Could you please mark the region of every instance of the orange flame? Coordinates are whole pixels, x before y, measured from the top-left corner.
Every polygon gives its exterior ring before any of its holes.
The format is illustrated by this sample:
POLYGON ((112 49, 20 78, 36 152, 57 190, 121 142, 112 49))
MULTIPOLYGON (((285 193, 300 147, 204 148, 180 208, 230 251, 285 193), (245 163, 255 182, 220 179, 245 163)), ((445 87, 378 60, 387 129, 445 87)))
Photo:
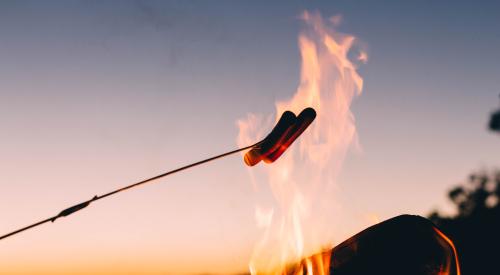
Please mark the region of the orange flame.
MULTIPOLYGON (((336 32, 333 28, 340 23, 341 17, 337 16, 325 20, 317 13, 306 12, 300 16, 306 27, 298 38, 302 63, 300 84, 296 92, 290 100, 277 102, 275 118, 251 114, 247 118, 238 121, 239 130, 238 145, 253 143, 260 139, 285 110, 289 110, 297 114, 306 107, 313 107, 317 112, 316 120, 280 159, 271 165, 255 167, 249 170, 256 189, 260 187, 259 182, 267 182, 275 200, 271 206, 258 205, 256 212, 257 224, 264 229, 263 237, 256 245, 250 264, 250 273, 255 274, 290 274, 287 267, 289 262, 300 262, 300 274, 327 274, 329 261, 324 253, 301 260, 304 255, 310 255, 333 243, 331 215, 334 213, 333 188, 347 152, 351 145, 357 145, 357 137, 353 114, 349 111, 353 98, 361 93, 363 80, 358 73, 356 66, 348 57, 356 37, 336 32)), ((357 59, 364 62, 368 59, 365 52, 360 52, 357 59)))
POLYGON ((330 249, 320 253, 318 253, 312 256, 303 259, 298 265, 293 267, 289 270, 282 273, 282 275, 329 275, 331 251, 330 249))
MULTIPOLYGON (((443 239, 446 241, 446 242, 451 248, 455 257, 454 259, 455 265, 456 274, 458 275, 462 274, 460 272, 459 260, 458 259, 458 254, 456 250, 455 246, 451 240, 442 232, 438 229, 434 227, 434 231, 443 239)), ((448 270, 450 265, 451 259, 448 259, 449 263, 448 262, 447 266, 443 272, 443 274, 449 274, 448 270)))

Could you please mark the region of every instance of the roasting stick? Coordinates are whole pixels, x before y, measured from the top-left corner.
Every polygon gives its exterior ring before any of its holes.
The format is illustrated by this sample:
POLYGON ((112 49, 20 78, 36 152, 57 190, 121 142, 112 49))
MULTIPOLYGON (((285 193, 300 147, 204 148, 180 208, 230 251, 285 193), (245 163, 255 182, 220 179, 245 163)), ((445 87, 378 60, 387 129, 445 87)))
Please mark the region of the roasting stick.
POLYGON ((159 179, 190 168, 218 159, 249 149, 252 149, 245 154, 244 161, 249 166, 253 166, 262 160, 267 163, 271 163, 275 161, 312 122, 316 116, 314 109, 310 108, 306 108, 297 116, 288 110, 283 114, 278 122, 269 135, 262 140, 252 145, 237 149, 178 168, 147 179, 126 186, 107 193, 102 195, 96 195, 91 199, 72 206, 63 210, 58 214, 54 216, 14 231, 10 233, 0 236, 0 240, 4 239, 34 227, 41 225, 50 221, 53 222, 59 218, 68 216, 87 207, 93 202, 133 188, 159 179))
POLYGON ((57 215, 30 225, 7 234, 0 237, 0 240, 11 236, 26 230, 40 225, 49 222, 49 221, 54 222, 56 219, 67 216, 81 210, 86 207, 91 203, 129 189, 148 183, 184 170, 221 158, 252 148, 256 148, 261 142, 256 143, 256 144, 241 148, 219 155, 197 162, 172 170, 161 174, 138 182, 115 190, 99 196, 97 195, 91 199, 75 205, 63 210, 57 215))

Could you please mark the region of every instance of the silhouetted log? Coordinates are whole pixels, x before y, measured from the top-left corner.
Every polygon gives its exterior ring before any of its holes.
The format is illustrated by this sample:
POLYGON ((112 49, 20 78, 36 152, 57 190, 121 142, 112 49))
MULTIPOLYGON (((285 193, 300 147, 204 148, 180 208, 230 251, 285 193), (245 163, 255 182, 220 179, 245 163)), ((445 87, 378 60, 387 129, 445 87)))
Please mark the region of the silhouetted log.
POLYGON ((332 252, 330 266, 330 275, 390 274, 425 275, 442 275, 446 274, 451 275, 460 274, 455 248, 449 239, 430 221, 419 216, 401 215, 368 228, 364 230, 335 247, 332 252))

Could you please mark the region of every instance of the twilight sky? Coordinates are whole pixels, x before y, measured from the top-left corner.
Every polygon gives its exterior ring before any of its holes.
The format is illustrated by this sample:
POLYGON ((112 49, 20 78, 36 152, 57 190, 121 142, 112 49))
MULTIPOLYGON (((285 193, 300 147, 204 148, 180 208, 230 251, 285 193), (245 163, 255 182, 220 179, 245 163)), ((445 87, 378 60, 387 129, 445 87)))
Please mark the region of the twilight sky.
MULTIPOLYGON (((236 120, 251 112, 267 114, 274 112, 274 101, 292 97, 299 81, 300 65, 297 38, 301 24, 296 18, 304 9, 321 12, 324 16, 343 15, 340 31, 355 35, 368 50, 369 61, 359 69, 365 83, 363 95, 354 100, 353 109, 363 151, 349 154, 339 180, 340 204, 353 218, 340 221, 352 235, 367 226, 374 214, 381 220, 403 213, 426 215, 435 208, 449 209, 445 192, 475 170, 500 167, 499 136, 486 131, 488 114, 497 107, 500 81, 500 3, 494 1, 382 1, 224 1, 1 1, 0 9, 0 234, 56 214, 66 207, 116 188, 194 161, 235 148, 237 133, 236 120)), ((245 271, 254 244, 261 234, 254 224, 254 204, 263 194, 254 193, 241 156, 234 156, 94 204, 82 212, 0 242, 0 274, 166 274, 211 272, 224 273, 245 271)))

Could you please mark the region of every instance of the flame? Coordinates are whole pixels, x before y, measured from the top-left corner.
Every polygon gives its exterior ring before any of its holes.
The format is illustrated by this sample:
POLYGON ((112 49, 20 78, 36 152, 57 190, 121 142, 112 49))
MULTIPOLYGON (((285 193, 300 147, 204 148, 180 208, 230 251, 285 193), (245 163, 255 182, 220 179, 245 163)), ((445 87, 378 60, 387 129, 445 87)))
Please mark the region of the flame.
MULTIPOLYGON (((444 239, 446 243, 450 246, 453 252, 455 258, 454 258, 456 274, 459 275, 461 274, 460 269, 459 261, 458 258, 458 254, 454 244, 445 234, 435 227, 434 226, 434 231, 443 239, 444 239)), ((449 274, 449 272, 448 270, 450 265, 451 259, 447 259, 448 261, 447 265, 445 265, 445 270, 443 270, 442 274, 449 274)))
MULTIPOLYGON (((316 253, 326 246, 332 247, 333 242, 331 217, 334 186, 347 152, 351 145, 357 145, 357 137, 353 114, 349 108, 354 97, 360 95, 363 87, 363 80, 358 73, 356 66, 348 57, 355 41, 355 37, 337 32, 333 28, 341 22, 341 16, 335 16, 325 21, 319 13, 311 13, 306 11, 299 17, 306 25, 298 38, 302 63, 300 85, 291 99, 277 102, 275 118, 250 113, 247 118, 238 121, 239 131, 238 144, 242 146, 256 141, 263 136, 284 111, 289 110, 297 114, 308 106, 316 109, 317 117, 315 121, 279 160, 270 165, 263 165, 249 170, 256 191, 262 187, 258 183, 267 181, 274 198, 273 206, 258 205, 256 212, 257 223, 264 231, 263 237, 256 245, 249 267, 251 274, 328 274, 330 253, 321 253, 301 260, 304 256, 316 253), (296 265, 290 272, 290 262, 300 263, 298 269, 296 265)), ((367 61, 367 53, 361 52, 357 58, 362 61, 367 61)))
POLYGON ((290 271, 283 272, 283 275, 287 274, 300 275, 312 274, 317 275, 329 275, 330 263, 331 251, 330 249, 320 253, 318 253, 312 256, 305 258, 296 266, 290 269, 290 271))

